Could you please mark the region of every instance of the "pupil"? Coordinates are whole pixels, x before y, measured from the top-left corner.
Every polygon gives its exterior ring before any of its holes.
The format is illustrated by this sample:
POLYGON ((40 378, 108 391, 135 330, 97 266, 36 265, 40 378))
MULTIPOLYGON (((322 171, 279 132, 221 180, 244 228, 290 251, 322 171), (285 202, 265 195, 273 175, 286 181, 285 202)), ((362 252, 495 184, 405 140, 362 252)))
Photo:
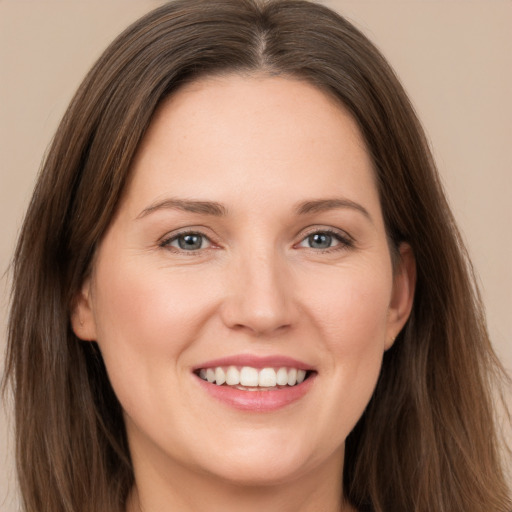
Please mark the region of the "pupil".
POLYGON ((201 235, 189 234, 190 235, 185 235, 179 238, 178 241, 180 248, 185 250, 200 249, 202 244, 202 239, 201 235))
POLYGON ((332 237, 331 236, 324 233, 319 233, 312 235, 309 237, 310 245, 312 248, 321 248, 319 249, 327 248, 331 246, 332 237))

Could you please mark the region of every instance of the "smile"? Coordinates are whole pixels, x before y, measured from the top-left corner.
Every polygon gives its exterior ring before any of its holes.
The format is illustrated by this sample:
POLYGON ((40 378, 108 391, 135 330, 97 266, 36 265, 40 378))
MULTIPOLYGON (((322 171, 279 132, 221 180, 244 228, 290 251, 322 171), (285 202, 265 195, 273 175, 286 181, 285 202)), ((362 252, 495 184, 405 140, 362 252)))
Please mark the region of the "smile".
POLYGON ((247 355, 239 355, 202 363, 193 369, 196 381, 207 395, 229 407, 247 412, 260 413, 276 411, 300 400, 312 389, 318 373, 309 365, 300 361, 284 356, 276 356, 262 357, 247 355))
POLYGON ((279 389, 285 387, 295 386, 302 383, 306 378, 308 372, 302 369, 281 367, 279 368, 266 367, 260 369, 248 366, 239 367, 233 366, 226 367, 218 366, 213 368, 202 368, 196 373, 200 378, 210 383, 214 383, 219 386, 234 386, 238 389, 249 391, 254 390, 262 390, 279 389))

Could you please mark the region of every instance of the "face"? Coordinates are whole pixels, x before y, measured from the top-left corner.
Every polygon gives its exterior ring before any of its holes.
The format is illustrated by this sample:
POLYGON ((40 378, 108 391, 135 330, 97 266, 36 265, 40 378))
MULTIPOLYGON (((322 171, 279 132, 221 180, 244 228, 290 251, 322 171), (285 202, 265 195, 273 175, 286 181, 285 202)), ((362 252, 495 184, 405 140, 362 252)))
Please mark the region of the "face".
POLYGON ((78 337, 98 341, 113 387, 123 408, 134 467, 159 475, 182 471, 244 483, 284 482, 307 474, 341 474, 345 440, 369 401, 377 381, 383 354, 405 323, 411 307, 414 266, 408 247, 400 247, 401 264, 393 271, 372 164, 355 121, 338 103, 316 88, 301 81, 283 78, 229 76, 205 79, 185 86, 160 106, 133 164, 133 174, 120 207, 98 250, 91 278, 84 284, 72 322, 78 337))

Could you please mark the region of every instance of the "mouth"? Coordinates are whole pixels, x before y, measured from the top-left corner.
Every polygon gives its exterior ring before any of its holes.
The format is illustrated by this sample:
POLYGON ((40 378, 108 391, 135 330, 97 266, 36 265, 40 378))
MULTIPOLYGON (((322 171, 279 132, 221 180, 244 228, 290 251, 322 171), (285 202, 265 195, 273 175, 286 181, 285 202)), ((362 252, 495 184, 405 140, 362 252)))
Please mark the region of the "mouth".
POLYGON ((236 409, 260 413, 278 410, 302 399, 312 388, 318 374, 315 369, 299 361, 286 357, 257 357, 241 355, 208 362, 194 368, 193 373, 201 387, 207 394, 216 400, 236 409))
POLYGON ((292 367, 271 367, 257 368, 249 366, 232 366, 218 366, 198 369, 194 373, 204 381, 221 386, 227 386, 244 391, 269 391, 290 388, 301 384, 315 373, 313 370, 308 370, 292 367))

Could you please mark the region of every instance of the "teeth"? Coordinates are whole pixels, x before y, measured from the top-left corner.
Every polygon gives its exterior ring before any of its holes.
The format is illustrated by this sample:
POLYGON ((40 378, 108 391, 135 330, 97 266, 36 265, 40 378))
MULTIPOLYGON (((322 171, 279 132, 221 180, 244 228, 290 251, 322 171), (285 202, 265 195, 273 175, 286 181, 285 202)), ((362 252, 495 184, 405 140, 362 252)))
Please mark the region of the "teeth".
POLYGON ((258 385, 261 387, 272 387, 276 386, 277 379, 275 370, 272 368, 264 368, 259 372, 259 376, 258 385))
POLYGON ((305 380, 306 374, 305 370, 293 368, 273 368, 269 367, 261 369, 246 366, 239 369, 233 365, 228 367, 220 367, 201 369, 198 374, 200 378, 209 382, 221 385, 225 384, 249 391, 254 391, 256 387, 267 388, 274 388, 277 386, 293 386, 301 383, 305 380))
POLYGON ((226 373, 226 383, 229 385, 236 385, 240 384, 240 373, 237 368, 236 368, 232 366, 230 367, 229 367, 226 373))
POLYGON ((223 382, 226 382, 226 376, 224 371, 221 367, 217 367, 215 370, 215 381, 217 385, 221 385, 225 383, 223 382))
POLYGON ((288 372, 286 368, 279 368, 276 375, 276 381, 277 385, 287 385, 288 383, 288 372))
POLYGON ((250 367, 243 367, 240 373, 240 385, 245 386, 253 387, 258 386, 259 379, 258 376, 258 370, 254 368, 250 367))

